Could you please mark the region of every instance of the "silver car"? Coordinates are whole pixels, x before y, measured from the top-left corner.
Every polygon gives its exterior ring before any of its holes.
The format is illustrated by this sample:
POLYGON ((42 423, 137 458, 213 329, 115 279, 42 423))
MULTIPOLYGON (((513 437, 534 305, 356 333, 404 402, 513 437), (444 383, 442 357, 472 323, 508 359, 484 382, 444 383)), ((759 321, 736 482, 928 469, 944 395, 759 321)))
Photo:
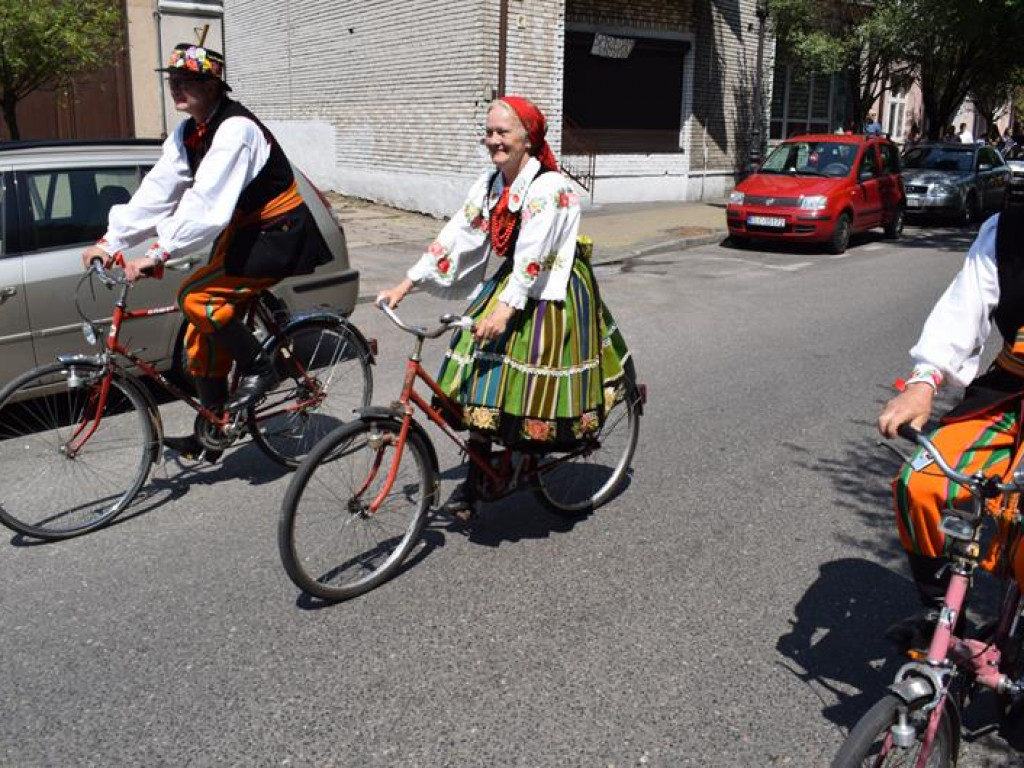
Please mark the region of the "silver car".
POLYGON ((910 148, 902 157, 902 174, 906 195, 906 213, 911 214, 929 213, 953 218, 965 224, 979 221, 989 212, 1001 210, 1009 201, 1011 172, 1000 153, 992 147, 973 144, 945 143, 926 143, 910 148))
POLYGON ((1010 191, 1011 197, 1016 196, 1024 195, 1024 148, 1019 145, 1013 145, 1010 149, 1004 152, 1003 155, 1011 172, 1011 178, 1010 191))
MULTIPOLYGON (((0 386, 35 365, 54 361, 57 354, 91 350, 83 337, 74 299, 78 282, 82 277, 81 251, 105 233, 109 207, 128 201, 161 153, 160 141, 104 142, 0 142, 0 338, 0 386)), ((359 275, 349 264, 345 237, 322 196, 301 173, 295 173, 300 190, 335 258, 320 268, 314 274, 283 280, 273 291, 291 312, 326 307, 349 315, 357 301, 359 275)), ((133 349, 144 349, 142 356, 163 369, 182 365, 183 318, 179 313, 162 316, 131 321, 122 333, 133 349)), ((189 255, 184 259, 185 271, 167 271, 163 280, 141 280, 131 297, 133 308, 173 305, 178 287, 191 271, 207 263, 208 251, 189 255)), ((113 298, 105 291, 98 291, 95 301, 86 288, 78 292, 86 315, 103 322, 110 318, 113 298)), ((125 253, 129 258, 143 254, 146 244, 125 253)))

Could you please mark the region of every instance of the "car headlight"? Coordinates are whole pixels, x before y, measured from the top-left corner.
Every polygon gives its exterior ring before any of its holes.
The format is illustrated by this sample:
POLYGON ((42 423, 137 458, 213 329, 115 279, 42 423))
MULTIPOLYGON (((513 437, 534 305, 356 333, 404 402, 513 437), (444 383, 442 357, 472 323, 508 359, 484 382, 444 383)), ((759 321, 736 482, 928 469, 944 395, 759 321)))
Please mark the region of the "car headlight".
POLYGON ((729 205, 743 205, 745 198, 745 194, 742 192, 734 191, 729 194, 729 205))
POLYGON ((823 195, 813 195, 802 197, 800 201, 800 208, 806 210, 820 210, 827 207, 827 197, 823 195))
POLYGON ((929 190, 929 194, 935 196, 948 196, 957 194, 957 188, 952 185, 944 183, 934 183, 929 190))

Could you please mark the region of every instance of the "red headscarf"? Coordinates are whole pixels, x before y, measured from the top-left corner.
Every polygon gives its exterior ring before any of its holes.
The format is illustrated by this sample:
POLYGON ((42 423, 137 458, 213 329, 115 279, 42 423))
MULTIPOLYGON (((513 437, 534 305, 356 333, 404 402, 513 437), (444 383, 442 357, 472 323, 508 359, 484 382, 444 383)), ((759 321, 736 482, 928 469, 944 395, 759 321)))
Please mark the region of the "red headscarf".
POLYGON ((531 147, 531 154, 537 158, 545 169, 557 171, 558 167, 557 159, 545 138, 547 128, 545 116, 533 103, 524 97, 516 96, 503 96, 499 100, 512 109, 526 129, 531 147))

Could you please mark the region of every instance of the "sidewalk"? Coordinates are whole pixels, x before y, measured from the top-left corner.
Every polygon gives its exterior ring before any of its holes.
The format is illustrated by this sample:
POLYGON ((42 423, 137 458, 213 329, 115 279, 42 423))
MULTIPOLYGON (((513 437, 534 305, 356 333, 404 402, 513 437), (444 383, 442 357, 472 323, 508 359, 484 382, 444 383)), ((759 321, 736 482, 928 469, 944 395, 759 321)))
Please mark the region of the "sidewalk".
MULTIPOLYGON (((583 209, 580 233, 594 239, 594 264, 607 263, 646 253, 681 249, 719 241, 726 236, 724 201, 704 202, 668 202, 611 204, 583 209)), ((443 225, 443 220, 329 192, 332 206, 345 231, 351 265, 360 271, 360 302, 371 301, 379 290, 395 284, 435 237, 443 225)))

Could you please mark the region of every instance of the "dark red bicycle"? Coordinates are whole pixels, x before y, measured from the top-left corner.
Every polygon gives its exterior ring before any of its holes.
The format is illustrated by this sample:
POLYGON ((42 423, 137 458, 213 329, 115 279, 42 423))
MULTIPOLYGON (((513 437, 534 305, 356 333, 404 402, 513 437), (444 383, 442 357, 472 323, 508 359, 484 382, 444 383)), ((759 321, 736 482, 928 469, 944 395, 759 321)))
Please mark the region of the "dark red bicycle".
POLYGON ((284 567, 295 584, 303 591, 328 601, 342 601, 372 589, 393 575, 417 541, 430 511, 438 502, 439 468, 435 448, 425 428, 413 417, 417 408, 447 435, 482 472, 477 497, 490 501, 523 489, 530 489, 553 512, 575 516, 585 514, 612 498, 625 483, 636 447, 645 389, 627 377, 607 401, 606 417, 600 431, 567 450, 545 453, 504 448, 484 455, 448 425, 461 419, 461 409, 443 393, 421 364, 423 343, 456 328, 471 329, 472 319, 446 314, 435 329, 408 325, 383 303, 377 305, 395 325, 416 337, 398 399, 389 407, 363 408, 358 419, 331 432, 310 452, 293 477, 285 496, 279 528, 279 547, 284 567), (440 407, 435 407, 414 388, 418 380, 426 385, 440 407))
POLYGON ((97 353, 60 355, 55 363, 36 367, 8 383, 0 393, 0 522, 18 533, 40 539, 61 539, 87 532, 110 522, 127 508, 145 482, 152 465, 161 459, 163 425, 154 395, 139 379, 146 378, 196 412, 194 431, 205 448, 221 451, 247 434, 270 459, 292 469, 329 432, 354 416, 356 409, 368 404, 372 395, 372 345, 341 315, 327 311, 291 316, 276 310, 273 295, 263 293, 248 305, 247 321, 276 363, 282 381, 263 400, 242 411, 214 413, 120 341, 125 321, 178 312, 177 305, 135 310, 127 308, 131 286, 120 269, 105 270, 96 261, 79 285, 94 278, 118 293, 108 330, 86 317, 78 303, 86 339, 97 348, 97 353))

